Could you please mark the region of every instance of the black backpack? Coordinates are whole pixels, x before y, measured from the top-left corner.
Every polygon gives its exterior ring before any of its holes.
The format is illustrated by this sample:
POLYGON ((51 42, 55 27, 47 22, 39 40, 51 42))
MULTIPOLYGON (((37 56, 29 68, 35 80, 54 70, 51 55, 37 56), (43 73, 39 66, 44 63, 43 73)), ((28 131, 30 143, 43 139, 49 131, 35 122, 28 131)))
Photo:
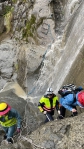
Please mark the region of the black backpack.
POLYGON ((63 97, 74 92, 76 88, 77 87, 73 84, 68 84, 63 86, 59 89, 58 93, 63 97))
POLYGON ((81 87, 76 87, 76 85, 72 84, 68 84, 63 86, 59 89, 58 94, 59 94, 63 97, 68 95, 69 94, 73 94, 74 98, 74 103, 76 100, 76 94, 80 91, 84 89, 80 86, 81 87))

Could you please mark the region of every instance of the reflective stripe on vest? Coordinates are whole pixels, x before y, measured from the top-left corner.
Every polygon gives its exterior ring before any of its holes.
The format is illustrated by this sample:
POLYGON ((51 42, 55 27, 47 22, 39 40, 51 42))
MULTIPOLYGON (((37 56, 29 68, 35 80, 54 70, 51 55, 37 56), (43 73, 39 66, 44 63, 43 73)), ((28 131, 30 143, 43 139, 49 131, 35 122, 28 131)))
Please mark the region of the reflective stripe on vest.
POLYGON ((54 110, 56 106, 56 102, 58 99, 58 97, 56 95, 54 98, 53 96, 52 103, 52 107, 51 109, 51 104, 49 98, 42 97, 40 100, 40 103, 44 103, 44 106, 43 107, 39 106, 40 111, 47 110, 45 111, 50 111, 54 110), (42 107, 43 109, 44 110, 41 109, 42 107))

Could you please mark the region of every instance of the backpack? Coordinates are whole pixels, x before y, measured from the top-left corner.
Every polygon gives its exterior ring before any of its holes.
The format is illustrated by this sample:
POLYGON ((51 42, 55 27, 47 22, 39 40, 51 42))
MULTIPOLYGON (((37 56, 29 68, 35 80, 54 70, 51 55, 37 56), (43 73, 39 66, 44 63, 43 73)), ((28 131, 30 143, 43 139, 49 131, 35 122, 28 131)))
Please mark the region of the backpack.
POLYGON ((67 84, 69 85, 65 85, 61 88, 66 90, 69 91, 74 91, 76 88, 77 87, 73 84, 67 84))
POLYGON ((76 87, 74 84, 67 84, 69 85, 65 85, 60 88, 58 92, 58 94, 59 94, 63 97, 69 94, 75 93, 76 87))
POLYGON ((74 98, 76 95, 76 94, 82 90, 84 89, 80 86, 79 87, 75 87, 77 86, 73 84, 68 84, 63 86, 59 89, 58 94, 59 94, 63 97, 69 94, 74 94, 74 98))

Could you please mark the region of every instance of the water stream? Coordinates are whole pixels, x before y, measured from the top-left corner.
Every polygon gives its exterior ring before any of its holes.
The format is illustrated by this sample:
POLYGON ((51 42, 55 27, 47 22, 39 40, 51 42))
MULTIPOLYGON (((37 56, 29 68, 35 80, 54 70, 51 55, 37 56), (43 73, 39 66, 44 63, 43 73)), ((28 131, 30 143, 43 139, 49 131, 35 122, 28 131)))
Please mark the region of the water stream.
POLYGON ((60 39, 54 43, 51 48, 51 50, 47 53, 46 58, 44 61, 44 65, 41 70, 41 74, 37 82, 36 83, 36 93, 40 94, 39 95, 44 93, 48 86, 52 87, 54 90, 56 94, 58 90, 62 84, 64 80, 68 74, 70 69, 72 66, 72 65, 76 59, 77 55, 81 52, 81 50, 84 45, 84 2, 83 0, 80 6, 75 13, 67 23, 67 26, 64 32, 62 40, 61 41, 60 39), (62 47, 64 40, 65 38, 65 45, 63 46, 62 47), (59 40, 60 40, 60 45, 61 46, 57 46, 59 45, 59 40))
POLYGON ((4 93, 9 91, 10 93, 10 90, 17 95, 17 96, 22 98, 26 100, 27 98, 27 94, 25 92, 17 82, 10 82, 6 83, 6 84, 2 90, 1 89, 0 93, 4 93))
MULTIPOLYGON (((64 24, 66 25, 63 33, 61 36, 57 36, 56 34, 56 41, 52 44, 51 49, 48 50, 45 57, 43 64, 41 69, 39 79, 34 82, 34 86, 32 88, 30 92, 33 93, 28 96, 33 96, 37 98, 37 96, 42 96, 45 92, 48 87, 52 87, 55 93, 58 91, 64 80, 69 73, 70 69, 71 69, 72 65, 81 51, 81 50, 84 45, 84 0, 83 2, 82 0, 80 5, 70 18, 69 20, 67 19, 69 14, 68 11, 70 12, 72 6, 72 2, 75 3, 77 2, 78 4, 78 0, 69 1, 69 0, 67 1, 71 3, 67 3, 65 15, 65 19, 64 24)), ((16 95, 25 99, 27 98, 27 95, 19 85, 17 82, 10 82, 5 85, 5 87, 0 91, 3 92, 12 89, 13 91, 16 95)))

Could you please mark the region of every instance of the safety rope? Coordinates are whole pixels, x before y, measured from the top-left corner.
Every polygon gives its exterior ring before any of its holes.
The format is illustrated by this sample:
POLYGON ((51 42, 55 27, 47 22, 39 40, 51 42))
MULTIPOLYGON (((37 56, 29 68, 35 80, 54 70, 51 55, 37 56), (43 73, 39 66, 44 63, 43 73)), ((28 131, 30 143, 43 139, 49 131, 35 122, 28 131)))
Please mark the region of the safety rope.
POLYGON ((29 95, 33 93, 33 92, 36 88, 37 87, 33 87, 32 90, 27 94, 29 95))

